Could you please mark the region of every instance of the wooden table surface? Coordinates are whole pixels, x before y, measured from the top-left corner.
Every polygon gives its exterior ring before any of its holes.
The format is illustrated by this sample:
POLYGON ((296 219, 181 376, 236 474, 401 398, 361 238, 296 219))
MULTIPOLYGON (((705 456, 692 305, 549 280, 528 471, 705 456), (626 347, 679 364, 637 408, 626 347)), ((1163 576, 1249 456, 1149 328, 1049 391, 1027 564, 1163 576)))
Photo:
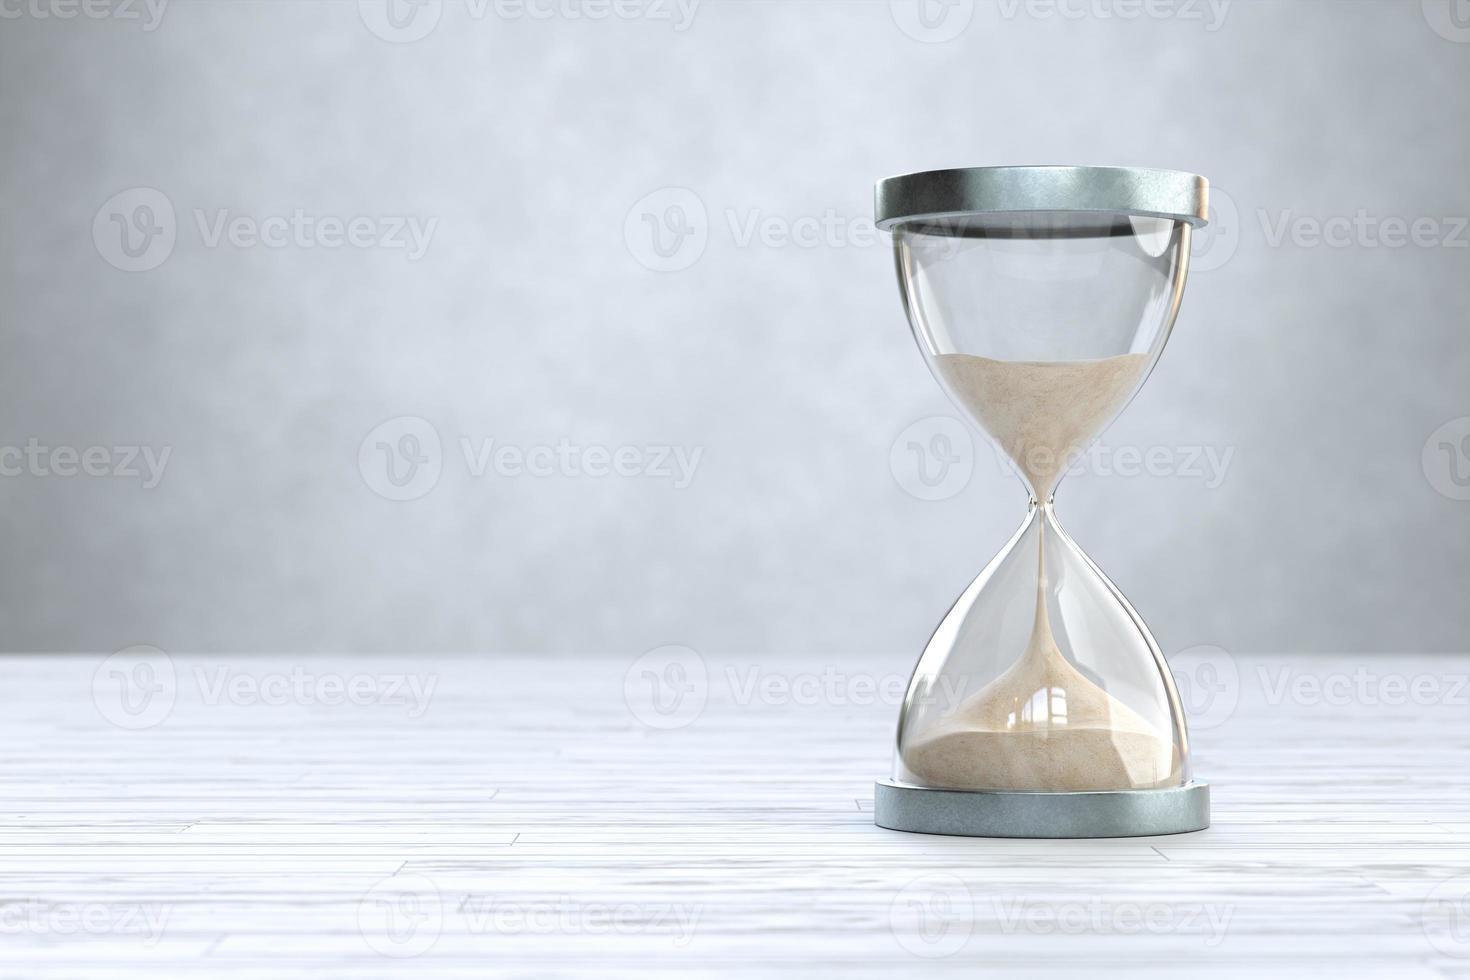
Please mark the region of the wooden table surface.
POLYGON ((1470 977, 1470 657, 1314 658, 1195 652, 1175 664, 1193 711, 1195 772, 1214 786, 1214 826, 1198 835, 1094 841, 979 840, 897 834, 871 825, 872 779, 886 775, 897 700, 912 663, 907 656, 701 656, 677 648, 624 656, 201 656, 138 650, 111 656, 0 656, 5 708, 0 722, 0 977, 401 977, 730 975, 1168 977, 1187 976, 1470 977))

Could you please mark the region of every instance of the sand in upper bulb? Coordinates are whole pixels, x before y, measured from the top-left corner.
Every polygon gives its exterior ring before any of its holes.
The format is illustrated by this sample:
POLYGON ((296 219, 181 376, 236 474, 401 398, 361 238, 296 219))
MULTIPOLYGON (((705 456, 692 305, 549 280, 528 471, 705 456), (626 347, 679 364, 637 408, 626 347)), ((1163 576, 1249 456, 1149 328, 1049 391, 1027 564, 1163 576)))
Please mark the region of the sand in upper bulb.
POLYGON ((1141 381, 1149 362, 1146 354, 1131 354, 1096 360, 1046 362, 1002 361, 961 353, 936 356, 935 365, 946 387, 965 407, 1019 468, 1040 501, 1048 498, 1073 454, 1081 452, 1122 407, 1141 381))
MULTIPOLYGON (((1047 607, 1043 523, 1039 528, 1035 619, 1026 647, 1011 667, 930 729, 917 734, 902 747, 902 763, 925 785, 965 789, 1052 791, 1122 790, 1177 785, 1181 779, 1180 760, 1170 732, 1163 732, 1090 680, 1066 659, 1055 641, 1047 607)), ((937 366, 950 388, 1022 471, 1040 500, 1049 497, 1070 454, 1082 450, 1123 405, 1140 381, 1148 359, 1140 353, 1094 361, 1058 362, 1004 362, 966 355, 941 355, 937 366)))

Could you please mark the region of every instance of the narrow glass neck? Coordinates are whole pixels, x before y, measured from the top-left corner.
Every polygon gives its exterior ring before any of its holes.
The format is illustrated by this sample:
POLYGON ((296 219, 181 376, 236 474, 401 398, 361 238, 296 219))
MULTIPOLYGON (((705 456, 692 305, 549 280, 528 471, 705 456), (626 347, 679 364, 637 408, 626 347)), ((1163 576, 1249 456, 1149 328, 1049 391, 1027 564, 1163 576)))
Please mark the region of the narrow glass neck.
POLYGON ((1027 514, 1028 520, 1040 511, 1041 515, 1051 519, 1055 518, 1054 501, 1054 492, 1044 500, 1038 500, 1035 493, 1031 490, 1027 504, 1027 514))

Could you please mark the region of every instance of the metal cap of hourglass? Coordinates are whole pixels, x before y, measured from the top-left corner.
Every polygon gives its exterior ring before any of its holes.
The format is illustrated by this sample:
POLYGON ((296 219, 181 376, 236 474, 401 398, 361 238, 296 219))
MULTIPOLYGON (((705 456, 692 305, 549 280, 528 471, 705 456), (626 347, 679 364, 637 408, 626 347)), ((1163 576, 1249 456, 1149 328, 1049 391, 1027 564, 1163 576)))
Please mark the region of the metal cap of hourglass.
POLYGON ((981 214, 1048 211, 1101 213, 1123 216, 1169 218, 1200 227, 1208 220, 1208 182, 1199 175, 1176 171, 1139 168, 1060 166, 1006 166, 939 170, 892 177, 880 181, 875 188, 875 218, 879 229, 888 230, 901 223, 981 214))
POLYGON ((904 303, 921 350, 940 384, 1010 459, 1032 494, 1027 521, 947 613, 919 660, 900 717, 894 778, 876 783, 875 823, 889 829, 949 835, 1042 838, 1144 836, 1201 830, 1209 824, 1209 787, 1190 778, 1186 725, 1169 668, 1146 627, 1119 591, 1056 524, 1050 499, 1066 468, 1041 463, 1021 452, 1022 435, 1061 457, 1090 445, 1135 394, 1160 354, 1178 311, 1188 264, 1190 232, 1207 222, 1208 190, 1205 178, 1184 172, 1134 168, 1046 166, 949 169, 888 178, 875 187, 877 226, 893 232, 904 303), (956 680, 982 682, 979 695, 935 708, 935 695, 956 680), (1051 406, 1051 425, 1036 425, 1035 405, 1051 406))

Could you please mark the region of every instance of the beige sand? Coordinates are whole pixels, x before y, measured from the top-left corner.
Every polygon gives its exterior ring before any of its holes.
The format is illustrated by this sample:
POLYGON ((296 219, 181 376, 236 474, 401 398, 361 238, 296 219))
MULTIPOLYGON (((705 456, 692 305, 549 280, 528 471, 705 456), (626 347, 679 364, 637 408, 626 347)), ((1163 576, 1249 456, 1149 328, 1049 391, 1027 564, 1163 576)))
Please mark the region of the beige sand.
POLYGON ((1049 497, 1072 454, 1082 451, 1122 407, 1141 380, 1149 361, 1146 354, 1129 354, 1104 359, 1061 362, 1000 361, 966 354, 937 355, 936 368, 955 398, 961 402, 1022 471, 1039 500, 1049 497))
MULTIPOLYGON (((1182 774, 1171 732, 1162 732, 1075 669, 1055 643, 1047 610, 1043 523, 1038 539, 1038 583, 1033 628, 1025 650, 1010 668, 933 727, 902 747, 903 763, 922 784, 951 788, 1047 791, 1117 790, 1178 785, 1182 774)), ((997 361, 968 355, 939 356, 939 370, 955 393, 1021 469, 1041 499, 1049 496, 1070 453, 1083 449, 1122 406, 1139 381, 1148 361, 1146 355, 1127 355, 1104 360, 1054 363, 997 361)))

